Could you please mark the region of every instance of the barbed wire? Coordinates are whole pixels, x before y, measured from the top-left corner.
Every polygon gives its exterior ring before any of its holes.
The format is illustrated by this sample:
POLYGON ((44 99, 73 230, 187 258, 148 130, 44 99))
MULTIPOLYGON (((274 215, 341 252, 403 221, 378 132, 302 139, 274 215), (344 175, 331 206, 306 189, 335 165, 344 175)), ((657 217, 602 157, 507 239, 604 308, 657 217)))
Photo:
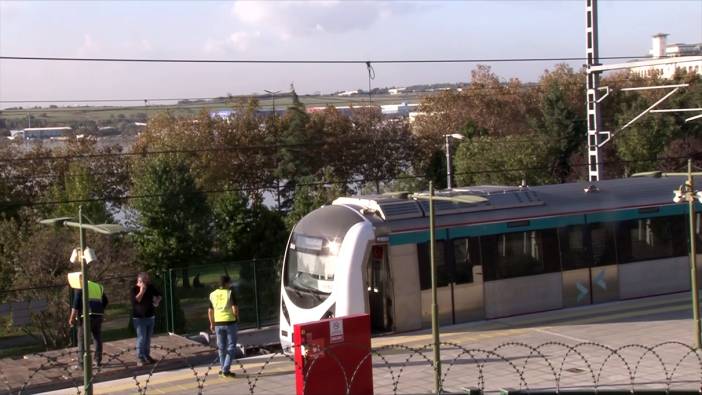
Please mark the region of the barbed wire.
MULTIPOLYGON (((445 358, 440 383, 443 392, 453 393, 452 389, 474 388, 479 393, 499 390, 506 387, 517 388, 508 392, 522 394, 539 387, 539 392, 566 393, 571 389, 624 394, 654 389, 663 393, 699 393, 702 388, 702 352, 683 342, 668 341, 650 345, 632 343, 616 347, 596 342, 582 342, 570 343, 551 341, 535 345, 511 340, 493 347, 440 342, 441 352, 445 358), (646 372, 646 381, 640 381, 641 372, 646 372)), ((350 394, 355 385, 371 382, 374 388, 390 389, 391 394, 431 392, 429 376, 436 374, 435 363, 428 355, 434 345, 409 346, 404 344, 392 344, 376 348, 343 343, 307 348, 300 365, 293 354, 302 352, 303 347, 294 344, 287 348, 256 359, 239 358, 232 361, 237 379, 229 382, 230 390, 254 394, 259 391, 269 393, 268 383, 280 387, 282 381, 290 385, 295 371, 300 369, 303 389, 313 391, 320 380, 326 380, 335 375, 341 379, 334 391, 340 394, 350 394), (350 355, 354 355, 352 363, 342 364, 341 354, 348 361, 350 355)), ((193 342, 173 347, 159 344, 151 347, 158 355, 155 364, 141 368, 124 356, 135 353, 135 347, 128 347, 106 355, 105 361, 95 372, 90 385, 109 378, 132 377, 136 393, 145 394, 149 389, 158 390, 158 385, 169 385, 169 381, 151 382, 154 376, 163 371, 181 368, 191 372, 194 393, 203 394, 218 363, 216 350, 206 343, 193 342)), ((18 378, 16 372, 11 379, 0 368, 0 377, 11 394, 19 394, 36 389, 75 388, 79 395, 82 391, 81 384, 69 366, 79 357, 73 348, 54 353, 40 353, 35 355, 43 360, 18 378), (51 383, 35 382, 39 372, 47 372, 53 369, 63 372, 63 377, 51 383)), ((246 346, 250 349, 268 349, 269 345, 246 346)))

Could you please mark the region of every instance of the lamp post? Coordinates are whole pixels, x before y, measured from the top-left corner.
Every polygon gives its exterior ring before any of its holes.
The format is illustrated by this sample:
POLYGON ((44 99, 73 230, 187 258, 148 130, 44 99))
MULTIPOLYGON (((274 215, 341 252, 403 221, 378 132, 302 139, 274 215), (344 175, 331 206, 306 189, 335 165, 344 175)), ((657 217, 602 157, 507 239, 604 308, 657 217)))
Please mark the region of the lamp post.
MULTIPOLYGON (((277 115, 276 111, 275 102, 275 96, 282 91, 272 91, 263 89, 264 91, 272 97, 273 119, 275 123, 275 116, 277 115)), ((277 208, 280 213, 281 210, 280 187, 280 179, 276 177, 276 188, 277 208)), ((278 139, 276 133, 276 152, 274 157, 275 161, 275 165, 277 169, 278 148, 277 145, 278 139)))
POLYGON ((435 373, 435 393, 440 395, 441 387, 441 371, 440 348, 439 326, 438 321, 437 286, 436 282, 437 278, 435 256, 435 217, 433 200, 434 196, 434 190, 432 181, 429 181, 429 193, 428 202, 429 206, 430 260, 431 277, 432 299, 432 324, 433 346, 435 373))
POLYGON ((453 195, 450 191, 440 196, 435 196, 433 182, 429 181, 429 193, 416 193, 411 196, 417 200, 427 200, 429 207, 429 237, 430 259, 432 302, 431 307, 433 348, 434 370, 434 389, 436 394, 441 394, 441 370, 440 347, 440 336, 438 316, 437 283, 437 278, 435 256, 435 229, 436 225, 435 221, 434 202, 436 200, 448 201, 456 203, 464 203, 471 204, 484 202, 488 199, 480 196, 470 195, 453 195))
POLYGON ((692 174, 692 161, 688 158, 688 178, 684 184, 678 190, 674 191, 674 197, 673 202, 678 203, 685 201, 689 204, 690 247, 690 253, 689 257, 690 263, 691 290, 693 313, 693 318, 695 330, 695 344, 697 349, 702 348, 702 330, 700 322, 699 299, 699 292, 697 284, 696 251, 696 236, 695 232, 696 228, 695 223, 696 219, 695 210, 695 200, 699 200, 702 204, 702 192, 695 191, 694 186, 694 180, 692 174))
POLYGON ((446 159, 447 167, 447 189, 450 190, 452 189, 452 171, 451 158, 450 143, 450 139, 453 138, 458 140, 462 140, 465 138, 462 134, 454 133, 452 134, 444 134, 445 140, 446 159))
POLYGON ((82 308, 83 342, 83 355, 78 357, 82 360, 84 380, 84 390, 86 395, 92 395, 93 391, 92 382, 92 365, 90 347, 90 319, 89 310, 88 279, 85 252, 85 230, 91 230, 98 233, 112 235, 127 231, 120 225, 112 224, 83 224, 82 205, 78 209, 78 222, 71 221, 73 217, 64 217, 40 220, 40 223, 49 225, 75 227, 79 229, 80 249, 77 254, 81 269, 82 308))

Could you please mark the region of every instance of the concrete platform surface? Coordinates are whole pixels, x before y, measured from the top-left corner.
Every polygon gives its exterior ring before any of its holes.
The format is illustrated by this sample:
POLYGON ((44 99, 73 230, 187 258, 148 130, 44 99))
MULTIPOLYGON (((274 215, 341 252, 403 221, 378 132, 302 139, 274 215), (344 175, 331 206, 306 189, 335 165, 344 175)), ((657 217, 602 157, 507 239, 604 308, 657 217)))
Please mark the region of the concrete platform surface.
MULTIPOLYGON (((548 389, 683 389, 698 391, 702 388, 702 352, 690 348, 694 338, 689 293, 677 294, 540 313, 502 319, 441 327, 441 350, 443 389, 452 392, 461 392, 470 387, 477 387, 496 392, 501 388, 548 389)), ((218 377, 214 350, 209 350, 212 361, 166 371, 166 366, 157 366, 153 372, 132 371, 133 377, 100 382, 95 385, 95 394, 130 394, 139 393, 172 394, 292 394, 295 390, 294 364, 289 356, 277 354, 240 359, 232 367, 238 376, 234 379, 218 377)), ((373 366, 374 389, 376 394, 427 394, 433 391, 434 376, 430 330, 385 335, 373 338, 373 351, 368 350, 373 366)), ((54 394, 73 394, 82 389, 79 382, 76 387, 57 390, 54 394)))

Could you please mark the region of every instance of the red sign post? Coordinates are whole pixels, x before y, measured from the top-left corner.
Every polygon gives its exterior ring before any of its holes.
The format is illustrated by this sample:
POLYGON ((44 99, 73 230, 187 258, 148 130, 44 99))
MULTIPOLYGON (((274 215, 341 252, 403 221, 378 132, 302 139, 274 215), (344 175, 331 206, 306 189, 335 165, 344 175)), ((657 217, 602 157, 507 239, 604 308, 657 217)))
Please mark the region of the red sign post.
POLYGON ((295 325, 293 338, 295 353, 296 389, 298 395, 373 395, 372 370, 372 359, 370 337, 370 319, 368 314, 360 314, 337 318, 328 319, 295 325))

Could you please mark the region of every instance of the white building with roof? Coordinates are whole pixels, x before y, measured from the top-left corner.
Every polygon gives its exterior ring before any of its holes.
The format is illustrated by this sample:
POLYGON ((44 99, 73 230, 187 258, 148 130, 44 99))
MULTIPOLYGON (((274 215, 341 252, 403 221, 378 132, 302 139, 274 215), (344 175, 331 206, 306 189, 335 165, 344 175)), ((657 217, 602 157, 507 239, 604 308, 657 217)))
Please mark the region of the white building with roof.
POLYGON ((67 126, 65 127, 52 127, 30 128, 25 128, 23 131, 23 135, 25 139, 48 139, 52 138, 65 137, 72 132, 72 128, 67 126))
POLYGON ((657 75, 665 79, 671 79, 678 70, 685 71, 702 75, 702 43, 690 44, 677 43, 673 44, 667 44, 667 38, 668 34, 662 33, 658 33, 652 37, 652 47, 650 53, 653 59, 678 58, 676 62, 670 63, 632 67, 629 71, 642 77, 647 77, 657 75), (690 57, 690 60, 681 60, 680 57, 690 57))

